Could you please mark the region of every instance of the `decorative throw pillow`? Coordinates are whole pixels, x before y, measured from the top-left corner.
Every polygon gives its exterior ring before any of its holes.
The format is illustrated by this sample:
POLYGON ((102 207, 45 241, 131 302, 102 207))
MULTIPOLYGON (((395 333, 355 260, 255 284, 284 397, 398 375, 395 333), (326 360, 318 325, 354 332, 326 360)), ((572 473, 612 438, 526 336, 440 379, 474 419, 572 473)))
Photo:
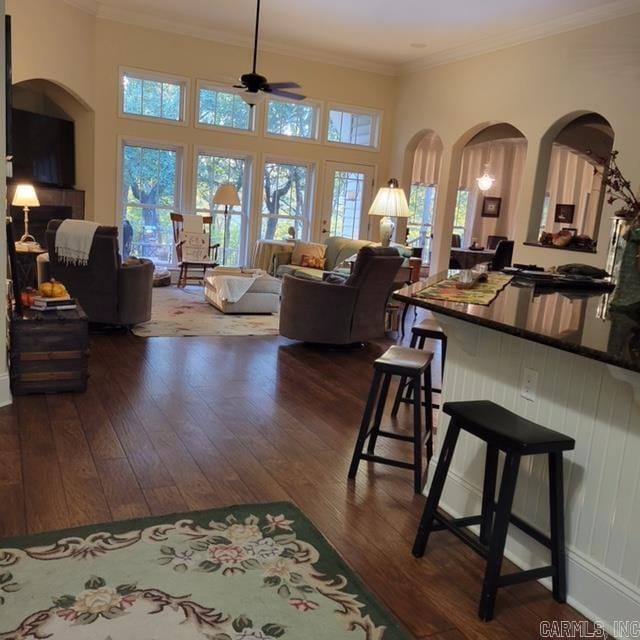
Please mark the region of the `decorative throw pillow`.
POLYGON ((325 269, 326 259, 327 258, 314 256, 303 254, 301 260, 300 266, 318 269, 325 269))
POLYGON ((303 255, 319 258, 324 258, 326 250, 326 245, 318 243, 311 243, 299 241, 295 241, 291 259, 291 264, 293 265, 302 266, 302 259, 303 255))

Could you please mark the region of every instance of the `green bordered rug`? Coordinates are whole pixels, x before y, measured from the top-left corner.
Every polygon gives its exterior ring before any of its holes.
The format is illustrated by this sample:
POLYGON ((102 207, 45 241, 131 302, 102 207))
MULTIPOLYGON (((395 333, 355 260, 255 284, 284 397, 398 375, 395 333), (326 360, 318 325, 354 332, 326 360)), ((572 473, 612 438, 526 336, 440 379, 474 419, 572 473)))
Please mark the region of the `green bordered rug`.
POLYGON ((408 640, 408 636, 386 608, 382 607, 306 517, 289 502, 228 507, 206 511, 103 524, 0 541, 0 639, 103 640, 274 640, 408 640))

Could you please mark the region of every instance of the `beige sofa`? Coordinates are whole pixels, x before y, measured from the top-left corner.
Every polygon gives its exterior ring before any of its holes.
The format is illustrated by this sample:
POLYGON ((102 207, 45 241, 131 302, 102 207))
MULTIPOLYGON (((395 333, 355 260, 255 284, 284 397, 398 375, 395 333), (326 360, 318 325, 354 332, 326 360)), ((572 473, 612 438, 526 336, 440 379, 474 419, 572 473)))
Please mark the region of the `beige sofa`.
POLYGON ((327 272, 336 271, 349 275, 349 268, 340 269, 343 262, 357 253, 362 247, 374 244, 370 241, 353 239, 336 236, 331 236, 325 242, 327 247, 325 255, 326 262, 324 270, 298 266, 291 264, 292 252, 283 252, 275 254, 272 269, 272 273, 281 278, 287 275, 294 275, 319 280, 323 280, 323 274, 327 272))

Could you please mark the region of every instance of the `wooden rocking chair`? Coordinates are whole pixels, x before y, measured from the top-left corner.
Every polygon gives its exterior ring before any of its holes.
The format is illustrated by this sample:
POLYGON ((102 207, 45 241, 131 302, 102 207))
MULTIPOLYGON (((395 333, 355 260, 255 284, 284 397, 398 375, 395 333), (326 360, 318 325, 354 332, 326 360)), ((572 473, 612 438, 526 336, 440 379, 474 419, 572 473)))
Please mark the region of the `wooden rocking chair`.
POLYGON ((208 259, 201 261, 184 261, 182 254, 182 245, 185 241, 181 238, 184 225, 184 218, 183 214, 175 213, 171 213, 170 218, 172 223, 175 249, 180 269, 177 286, 182 287, 186 286, 189 280, 203 281, 206 269, 218 266, 217 257, 219 243, 211 244, 211 237, 213 220, 212 216, 202 216, 203 232, 208 235, 208 259), (201 275, 189 275, 189 269, 201 271, 201 275))

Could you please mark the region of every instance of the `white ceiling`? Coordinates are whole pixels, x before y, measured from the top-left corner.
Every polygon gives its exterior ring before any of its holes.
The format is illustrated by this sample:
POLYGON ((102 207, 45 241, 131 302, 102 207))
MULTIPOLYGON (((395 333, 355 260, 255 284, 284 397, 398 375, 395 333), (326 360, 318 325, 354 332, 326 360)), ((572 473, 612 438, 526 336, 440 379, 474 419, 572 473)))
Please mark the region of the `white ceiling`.
MULTIPOLYGON (((640 0, 262 0, 261 47, 266 50, 329 60, 391 73, 400 69, 431 65, 469 56, 626 15, 640 11, 640 0)), ((250 44, 255 16, 255 0, 65 0, 103 17, 239 44, 250 44)))

